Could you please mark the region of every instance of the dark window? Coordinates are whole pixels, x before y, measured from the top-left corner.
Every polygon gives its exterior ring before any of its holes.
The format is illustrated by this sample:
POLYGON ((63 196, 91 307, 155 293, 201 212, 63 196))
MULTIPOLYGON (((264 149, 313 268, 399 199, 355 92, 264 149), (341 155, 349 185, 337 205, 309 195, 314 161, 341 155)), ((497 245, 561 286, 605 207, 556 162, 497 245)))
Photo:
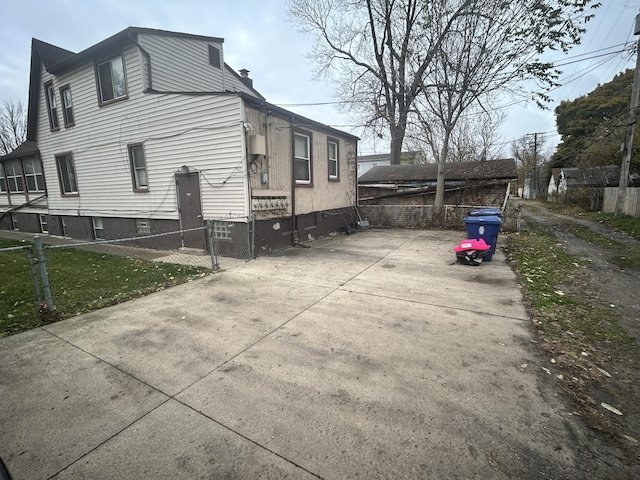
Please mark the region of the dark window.
POLYGON ((56 101, 55 92, 52 81, 45 84, 45 95, 48 113, 48 116, 51 130, 59 130, 59 123, 57 109, 57 105, 56 101))
POLYGON ((65 127, 72 127, 75 123, 73 111, 73 106, 71 93, 70 86, 66 85, 60 89, 60 94, 64 121, 65 127))
POLYGON ((24 192, 24 183, 22 173, 22 168, 20 160, 12 160, 5 163, 6 180, 8 187, 9 191, 15 193, 20 193, 24 192))
POLYGON ((299 133, 294 133, 294 177, 297 184, 311 184, 311 165, 310 142, 310 137, 307 135, 299 133))
POLYGON ((126 90, 125 77, 122 57, 118 56, 97 65, 97 73, 100 98, 100 102, 104 103, 121 98, 126 97, 127 93, 126 90))
POLYGON ((45 185, 41 162, 34 158, 32 159, 26 159, 22 161, 25 180, 27 185, 27 190, 30 192, 41 192, 45 190, 45 185))
POLYGON ((134 190, 148 190, 148 184, 146 164, 143 145, 134 145, 129 147, 129 155, 131 167, 134 190))
POLYGON ((329 180, 338 180, 339 176, 339 157, 338 142, 334 140, 328 140, 328 160, 329 180))
POLYGON ((214 66, 220 68, 221 66, 221 60, 220 49, 214 46, 210 45, 209 46, 209 63, 214 66))
POLYGON ((64 154, 55 157, 62 194, 77 194, 78 192, 74 162, 71 154, 64 154))

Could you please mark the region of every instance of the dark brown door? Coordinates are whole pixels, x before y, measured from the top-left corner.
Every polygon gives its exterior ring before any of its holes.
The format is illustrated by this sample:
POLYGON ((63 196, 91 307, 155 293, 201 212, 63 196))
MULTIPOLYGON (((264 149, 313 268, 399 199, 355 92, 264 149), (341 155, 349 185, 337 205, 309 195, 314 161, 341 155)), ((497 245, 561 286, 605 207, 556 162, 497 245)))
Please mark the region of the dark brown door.
MULTIPOLYGON (((202 214, 199 173, 197 172, 175 175, 180 224, 181 230, 187 230, 204 226, 202 214)), ((182 246, 191 248, 206 249, 206 244, 205 240, 206 235, 204 230, 198 230, 191 232, 182 232, 182 246)))

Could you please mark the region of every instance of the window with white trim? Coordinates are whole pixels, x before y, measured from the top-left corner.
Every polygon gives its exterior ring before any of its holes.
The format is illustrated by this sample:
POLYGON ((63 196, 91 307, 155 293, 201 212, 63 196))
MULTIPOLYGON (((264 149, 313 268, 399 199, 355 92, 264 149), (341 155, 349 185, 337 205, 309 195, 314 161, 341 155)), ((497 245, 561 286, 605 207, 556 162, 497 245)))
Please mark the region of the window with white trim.
POLYGON ((338 142, 333 140, 328 140, 328 160, 329 180, 338 180, 339 176, 338 151, 338 142))
POLYGON ((99 64, 96 67, 98 87, 100 98, 100 103, 106 103, 127 96, 124 68, 122 56, 119 55, 99 64))
POLYGON ((45 191, 45 185, 41 162, 35 158, 27 159, 22 161, 25 180, 27 187, 27 191, 32 192, 41 192, 45 191))
POLYGON ((74 163, 72 154, 65 154, 55 156, 61 191, 62 195, 73 195, 78 193, 78 189, 74 163))
POLYGON ((60 96, 61 100, 64 123, 65 127, 69 127, 74 126, 75 122, 73 110, 73 104, 71 94, 71 90, 69 85, 66 85, 60 88, 60 96))
POLYGON ((92 221, 94 236, 95 239, 104 239, 104 233, 103 222, 101 217, 92 217, 92 221))
POLYGON ((302 133, 294 133, 294 177, 297 184, 311 184, 311 164, 310 141, 310 136, 302 133))
POLYGON ((48 233, 48 228, 47 219, 45 214, 39 214, 40 232, 43 233, 48 233))
POLYGON ((12 160, 6 162, 5 165, 6 180, 9 192, 16 193, 24 193, 24 182, 22 174, 22 168, 20 160, 12 160))
POLYGON ((4 166, 1 162, 0 165, 0 192, 6 192, 7 188, 5 180, 4 170, 4 166))
POLYGON ((57 104, 53 84, 51 81, 44 84, 45 91, 45 96, 47 108, 50 127, 51 130, 59 130, 59 123, 57 109, 57 104))
POLYGON ((132 175, 133 187, 135 191, 148 191, 148 181, 145 156, 144 153, 144 149, 142 144, 129 146, 129 156, 132 175))

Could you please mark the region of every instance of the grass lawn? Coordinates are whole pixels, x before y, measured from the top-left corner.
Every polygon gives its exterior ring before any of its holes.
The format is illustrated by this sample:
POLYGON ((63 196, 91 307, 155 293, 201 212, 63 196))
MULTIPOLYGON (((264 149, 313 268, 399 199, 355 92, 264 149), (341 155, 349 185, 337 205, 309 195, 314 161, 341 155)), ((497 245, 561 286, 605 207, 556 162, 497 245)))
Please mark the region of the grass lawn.
MULTIPOLYGON (((50 322, 118 303, 191 280, 205 275, 210 271, 205 268, 146 261, 134 258, 97 253, 75 248, 45 250, 48 274, 56 312, 43 315, 35 300, 33 280, 31 275, 26 251, 16 251, 0 254, 0 337, 39 326, 50 322)), ((31 243, 0 239, 0 248, 27 245, 31 243)))

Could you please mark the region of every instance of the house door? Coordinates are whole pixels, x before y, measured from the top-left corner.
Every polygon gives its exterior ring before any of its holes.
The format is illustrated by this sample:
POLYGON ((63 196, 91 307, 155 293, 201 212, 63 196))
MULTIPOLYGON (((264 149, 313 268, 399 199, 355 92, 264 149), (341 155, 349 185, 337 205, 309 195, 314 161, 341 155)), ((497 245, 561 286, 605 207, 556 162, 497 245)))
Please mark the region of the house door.
MULTIPOLYGON (((202 215, 202 208, 201 204, 199 172, 191 172, 184 174, 175 174, 178 207, 180 226, 181 230, 187 230, 204 226, 202 215)), ((195 231, 182 233, 182 246, 191 248, 206 249, 206 234, 205 230, 197 230, 195 231)))

